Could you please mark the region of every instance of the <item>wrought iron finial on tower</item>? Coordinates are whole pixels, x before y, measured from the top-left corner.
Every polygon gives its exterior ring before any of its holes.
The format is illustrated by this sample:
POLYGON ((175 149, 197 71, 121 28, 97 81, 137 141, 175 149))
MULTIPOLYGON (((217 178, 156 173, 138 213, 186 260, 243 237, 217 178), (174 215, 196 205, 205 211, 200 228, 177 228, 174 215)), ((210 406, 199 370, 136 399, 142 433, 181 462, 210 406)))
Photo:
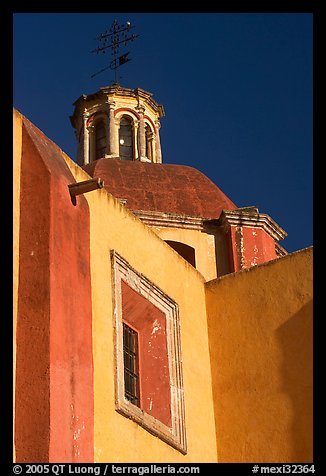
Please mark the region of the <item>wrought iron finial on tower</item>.
POLYGON ((117 20, 114 20, 109 30, 107 30, 95 39, 99 41, 99 45, 96 49, 92 50, 92 53, 104 53, 107 49, 111 48, 111 52, 113 59, 109 65, 91 76, 92 78, 109 68, 115 71, 115 83, 118 83, 118 68, 130 60, 127 56, 131 53, 129 52, 120 55, 120 46, 126 46, 130 41, 134 41, 140 35, 136 34, 130 34, 130 30, 135 27, 128 21, 122 25, 118 24, 117 20))

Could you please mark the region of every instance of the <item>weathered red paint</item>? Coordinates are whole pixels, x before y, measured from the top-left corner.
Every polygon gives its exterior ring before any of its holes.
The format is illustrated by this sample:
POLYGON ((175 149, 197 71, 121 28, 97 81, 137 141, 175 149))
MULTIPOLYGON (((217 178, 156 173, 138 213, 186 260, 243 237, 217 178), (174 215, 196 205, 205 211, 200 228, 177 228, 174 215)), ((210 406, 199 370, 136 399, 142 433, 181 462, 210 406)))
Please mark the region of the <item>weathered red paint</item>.
POLYGON ((277 257, 276 253, 275 242, 272 236, 267 234, 264 229, 260 228, 251 228, 243 227, 243 235, 244 243, 246 243, 245 251, 244 255, 245 259, 245 266, 249 268, 254 265, 263 263, 271 260, 277 257))
POLYGON ((18 307, 16 335, 16 374, 15 397, 15 449, 17 462, 48 462, 49 454, 50 424, 50 257, 49 248, 50 226, 50 195, 48 189, 50 181, 50 175, 46 166, 37 153, 35 146, 23 126, 22 137, 22 154, 20 188, 20 228, 19 241, 20 245, 18 307))
POLYGON ((263 228, 256 227, 238 226, 232 225, 230 228, 231 239, 232 243, 231 247, 233 256, 234 267, 234 271, 238 271, 242 269, 251 267, 271 260, 277 258, 274 238, 268 234, 263 228))
POLYGON ((119 112, 123 111, 124 112, 128 112, 135 116, 138 120, 140 119, 140 115, 134 110, 130 108, 121 107, 114 110, 114 116, 116 116, 119 112))
POLYGON ((94 446, 93 429, 94 425, 91 286, 90 277, 90 229, 88 205, 84 197, 78 197, 76 207, 71 202, 67 185, 75 180, 62 157, 60 149, 24 118, 21 179, 20 265, 17 334, 16 426, 15 435, 17 461, 42 462, 92 462, 94 458, 94 446))
POLYGON ((118 159, 100 159, 81 167, 93 177, 101 177, 104 181, 106 190, 117 198, 127 199, 126 207, 132 210, 139 210, 154 211, 207 218, 218 218, 223 210, 236 210, 236 206, 212 181, 197 169, 187 166, 171 164, 160 164, 135 161, 126 161, 118 159))
POLYGON ((128 284, 123 281, 121 282, 122 304, 122 316, 124 321, 131 326, 138 332, 139 346, 140 399, 141 401, 140 407, 147 413, 151 415, 166 425, 171 427, 171 404, 170 381, 167 344, 166 335, 166 317, 164 313, 144 297, 131 288, 128 284))
POLYGON ((148 120, 148 121, 151 125, 155 134, 157 133, 157 128, 152 120, 148 115, 144 115, 144 119, 147 120, 148 120))

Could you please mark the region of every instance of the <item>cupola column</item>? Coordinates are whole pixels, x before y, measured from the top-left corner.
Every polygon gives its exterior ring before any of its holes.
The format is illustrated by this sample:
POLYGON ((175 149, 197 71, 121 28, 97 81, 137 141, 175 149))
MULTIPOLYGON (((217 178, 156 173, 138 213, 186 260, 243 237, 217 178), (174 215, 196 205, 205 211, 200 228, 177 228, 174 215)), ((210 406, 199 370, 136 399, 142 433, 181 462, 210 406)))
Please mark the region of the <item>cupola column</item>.
POLYGON ((147 147, 147 157, 149 161, 153 162, 153 155, 155 158, 155 151, 153 152, 155 144, 154 139, 155 141, 155 138, 154 133, 150 132, 149 132, 146 138, 146 139, 148 142, 146 149, 147 147))
POLYGON ((89 163, 90 162, 89 151, 89 133, 87 125, 88 117, 89 119, 89 115, 86 111, 83 115, 83 144, 84 154, 83 161, 84 165, 89 163))
POLYGON ((93 162, 95 159, 95 129, 93 124, 90 124, 87 128, 87 132, 89 140, 88 143, 88 148, 89 146, 88 153, 88 162, 93 162))
POLYGON ((156 163, 162 163, 162 154, 161 150, 160 137, 159 130, 161 126, 159 120, 155 121, 156 130, 155 145, 155 153, 156 163))
POLYGON ((119 155, 118 140, 118 129, 114 115, 115 107, 115 103, 114 101, 110 101, 108 102, 109 106, 109 123, 108 144, 108 153, 110 157, 118 157, 119 155))
POLYGON ((142 161, 143 160, 147 161, 146 154, 146 137, 145 133, 144 114, 145 110, 144 106, 140 105, 135 108, 139 114, 138 135, 138 159, 142 161))

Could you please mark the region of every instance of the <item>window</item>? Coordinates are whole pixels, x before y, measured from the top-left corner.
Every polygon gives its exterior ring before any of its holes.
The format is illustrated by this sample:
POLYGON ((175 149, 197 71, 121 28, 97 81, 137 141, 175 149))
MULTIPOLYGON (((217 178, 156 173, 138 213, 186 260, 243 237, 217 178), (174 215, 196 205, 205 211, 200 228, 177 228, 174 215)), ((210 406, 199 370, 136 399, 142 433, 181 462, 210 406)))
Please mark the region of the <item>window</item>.
POLYGON ((180 255, 194 267, 196 267, 195 253, 195 249, 192 247, 183 243, 175 241, 170 240, 166 240, 166 243, 170 246, 180 255))
POLYGON ((124 365, 124 375, 125 397, 132 403, 139 406, 140 402, 139 395, 139 377, 138 350, 138 333, 135 331, 125 323, 123 323, 123 343, 124 365))
POLYGON ((104 157, 106 152, 106 133, 105 126, 103 121, 99 121, 95 127, 95 159, 98 159, 104 157))
POLYGON ((178 305, 152 282, 132 268, 129 263, 112 250, 111 255, 114 283, 115 366, 115 392, 116 412, 132 420, 182 453, 187 454, 181 347, 180 323, 178 305))
POLYGON ((120 159, 127 160, 133 160, 134 155, 133 146, 133 133, 132 120, 125 116, 123 116, 120 121, 119 138, 119 153, 120 159))
POLYGON ((152 161, 152 142, 153 134, 149 125, 150 124, 146 124, 145 127, 146 146, 146 157, 150 160, 152 161))

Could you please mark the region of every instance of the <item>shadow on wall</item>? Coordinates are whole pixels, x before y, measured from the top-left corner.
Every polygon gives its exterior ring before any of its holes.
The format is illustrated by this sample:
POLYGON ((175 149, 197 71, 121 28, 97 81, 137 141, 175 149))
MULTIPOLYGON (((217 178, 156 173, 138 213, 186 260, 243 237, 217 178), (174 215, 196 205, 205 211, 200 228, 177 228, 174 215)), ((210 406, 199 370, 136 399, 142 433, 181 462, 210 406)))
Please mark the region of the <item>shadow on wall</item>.
POLYGON ((283 354, 281 370, 282 374, 282 389, 288 396, 292 404, 293 414, 292 432, 293 436, 293 461, 309 463, 313 461, 313 327, 311 318, 312 314, 313 303, 311 299, 295 314, 276 330, 276 336, 280 343, 283 354))

